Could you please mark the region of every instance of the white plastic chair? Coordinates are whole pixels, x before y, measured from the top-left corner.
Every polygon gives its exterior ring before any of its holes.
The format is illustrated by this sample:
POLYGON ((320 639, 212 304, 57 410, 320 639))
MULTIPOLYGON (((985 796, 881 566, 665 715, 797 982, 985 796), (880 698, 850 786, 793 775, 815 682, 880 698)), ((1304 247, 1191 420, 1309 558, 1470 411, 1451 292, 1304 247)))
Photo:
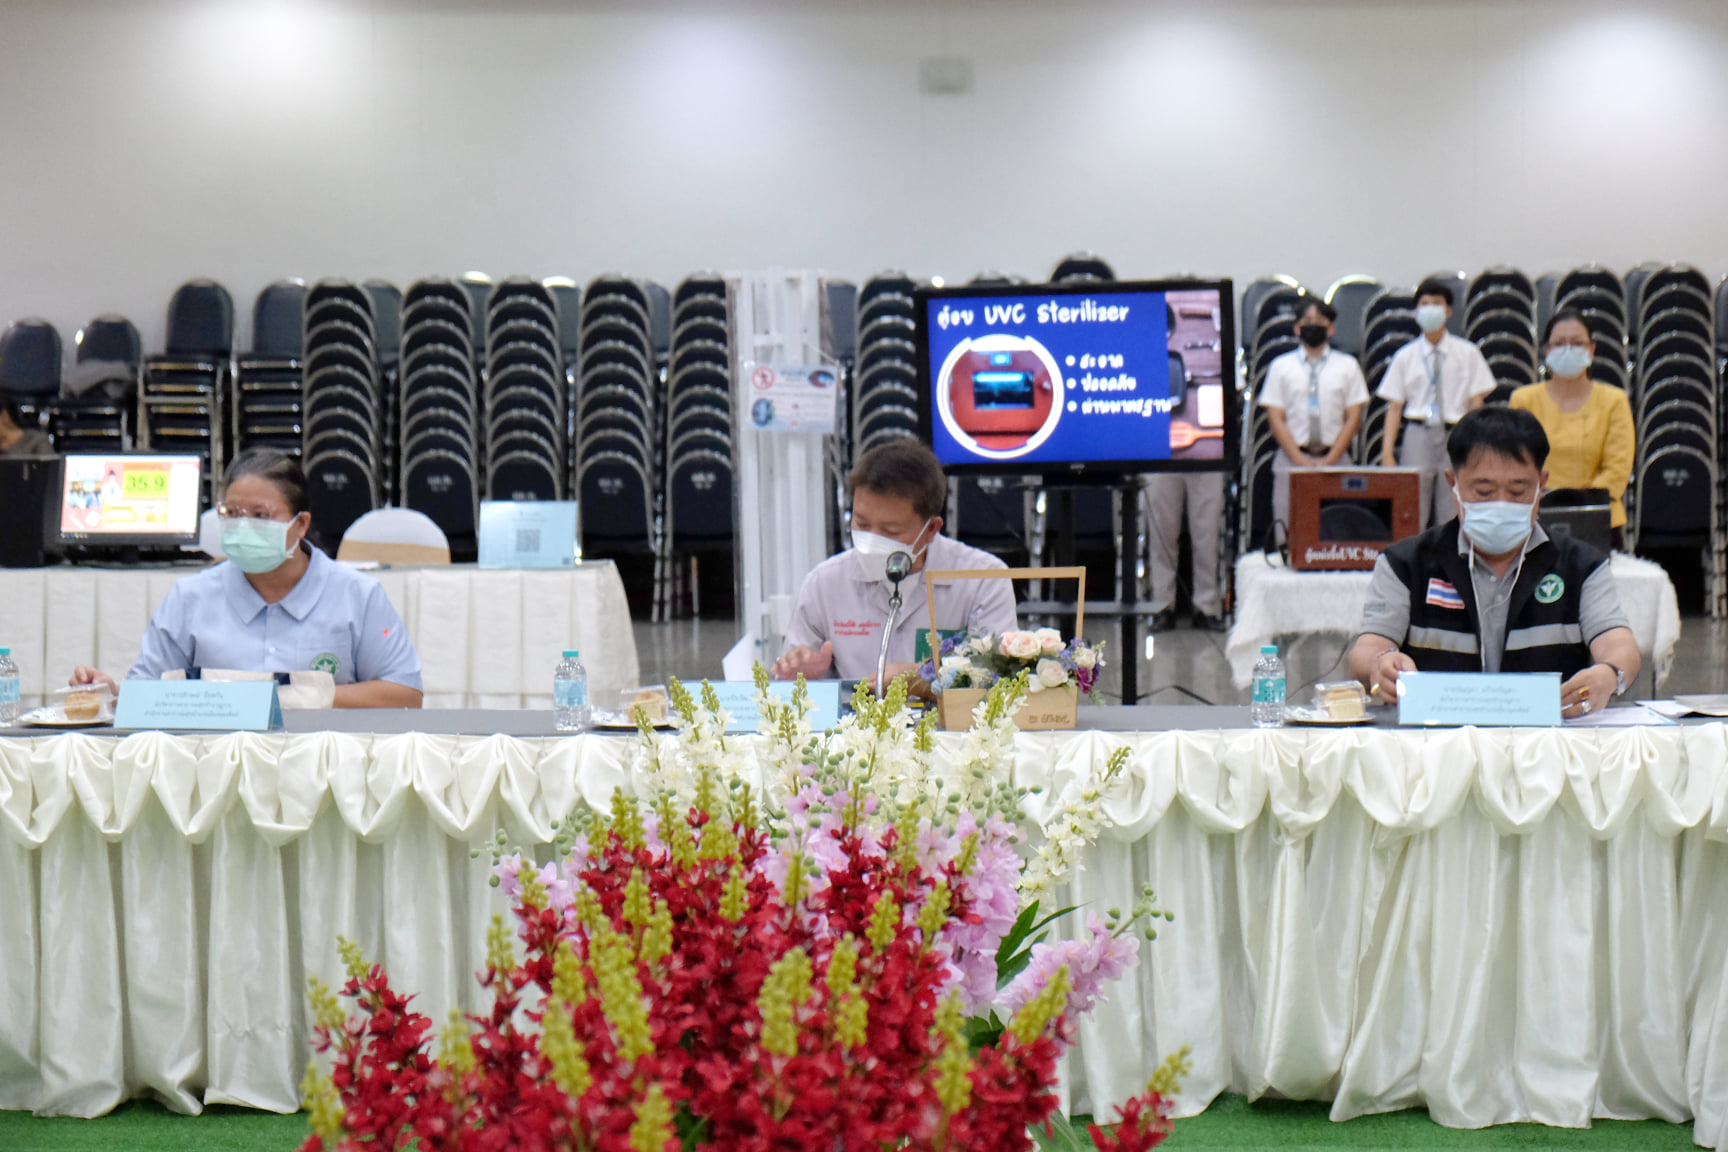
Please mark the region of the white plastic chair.
POLYGON ((210 508, 201 513, 199 522, 198 541, 195 545, 188 546, 186 550, 202 552, 218 560, 225 559, 225 553, 221 545, 221 530, 220 519, 215 508, 210 508))
POLYGON ((343 536, 336 559, 344 561, 437 565, 450 563, 449 543, 444 533, 426 514, 408 509, 384 508, 368 512, 356 519, 343 536))

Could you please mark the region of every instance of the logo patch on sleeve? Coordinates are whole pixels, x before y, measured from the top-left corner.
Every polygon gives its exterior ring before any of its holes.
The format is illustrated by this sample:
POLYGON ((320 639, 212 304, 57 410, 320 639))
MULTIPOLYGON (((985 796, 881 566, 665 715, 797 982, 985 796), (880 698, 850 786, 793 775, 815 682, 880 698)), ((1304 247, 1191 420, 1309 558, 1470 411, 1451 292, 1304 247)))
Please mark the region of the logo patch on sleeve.
POLYGON ((1428 585, 1426 601, 1428 605, 1457 610, 1463 610, 1465 606, 1462 598, 1453 585, 1438 578, 1432 578, 1428 585))

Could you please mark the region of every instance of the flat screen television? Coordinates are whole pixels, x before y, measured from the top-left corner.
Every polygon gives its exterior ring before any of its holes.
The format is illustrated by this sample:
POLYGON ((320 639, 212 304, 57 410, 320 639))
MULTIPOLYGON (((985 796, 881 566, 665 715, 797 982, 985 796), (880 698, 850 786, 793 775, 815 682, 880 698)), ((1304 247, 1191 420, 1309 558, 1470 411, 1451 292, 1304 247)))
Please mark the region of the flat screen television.
POLYGON ((63 548, 86 551, 150 548, 170 549, 197 543, 201 508, 202 458, 197 454, 72 454, 64 455, 59 498, 57 542, 63 548))
POLYGON ((1136 473, 1167 471, 1232 471, 1237 467, 1239 411, 1234 394, 1233 286, 1230 280, 1165 280, 1034 286, 927 288, 916 293, 915 310, 921 432, 946 470, 956 474, 1028 474, 1105 481, 1136 473))

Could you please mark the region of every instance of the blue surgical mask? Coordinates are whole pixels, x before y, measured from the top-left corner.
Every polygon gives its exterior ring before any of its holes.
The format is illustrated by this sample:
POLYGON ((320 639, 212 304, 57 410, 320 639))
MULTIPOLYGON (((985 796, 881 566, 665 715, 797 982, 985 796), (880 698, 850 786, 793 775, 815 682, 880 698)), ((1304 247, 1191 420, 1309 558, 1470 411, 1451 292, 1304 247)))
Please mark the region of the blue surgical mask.
POLYGON ((1503 555, 1521 547, 1532 532, 1534 505, 1513 501, 1491 501, 1465 502, 1454 486, 1454 496, 1460 508, 1463 530, 1473 546, 1485 555, 1503 555))
POLYGON ((1549 349, 1545 357, 1545 363, 1556 378, 1573 378, 1584 372, 1592 364, 1592 355, 1588 349, 1580 345, 1557 345, 1549 349))
POLYGON ((1447 319, 1445 306, 1435 304, 1419 305, 1415 311, 1415 318, 1422 331, 1430 334, 1438 331, 1445 326, 1447 319))
POLYGON ((293 554, 286 541, 290 522, 244 517, 221 519, 221 541, 223 552, 242 572, 249 574, 266 574, 281 566, 293 554))

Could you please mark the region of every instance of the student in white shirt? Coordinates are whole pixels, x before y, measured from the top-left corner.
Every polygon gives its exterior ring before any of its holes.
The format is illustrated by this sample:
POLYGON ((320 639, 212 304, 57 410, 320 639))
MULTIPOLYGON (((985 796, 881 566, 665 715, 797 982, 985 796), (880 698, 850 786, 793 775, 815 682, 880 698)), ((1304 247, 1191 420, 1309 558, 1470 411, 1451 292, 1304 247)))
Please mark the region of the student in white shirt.
POLYGON ((1383 467, 1401 466, 1421 470, 1420 527, 1449 520, 1456 513, 1451 490, 1441 477, 1447 467, 1446 440, 1450 428, 1468 412, 1480 407, 1495 387, 1493 376, 1477 346, 1446 331, 1454 303, 1452 288, 1443 282, 1428 279, 1417 288, 1416 318, 1425 336, 1402 347, 1391 361, 1376 394, 1388 401, 1382 453, 1383 467), (1402 451, 1397 449, 1400 427, 1405 427, 1402 451))
POLYGON ((1351 460, 1351 446, 1369 396, 1365 380, 1356 358, 1329 347, 1335 329, 1336 309, 1321 300, 1312 300, 1297 319, 1297 332, 1303 346, 1277 357, 1269 367, 1258 402, 1266 410, 1271 430, 1282 451, 1274 459, 1274 519, 1288 529, 1290 516, 1290 474, 1292 469, 1330 467, 1351 460))

